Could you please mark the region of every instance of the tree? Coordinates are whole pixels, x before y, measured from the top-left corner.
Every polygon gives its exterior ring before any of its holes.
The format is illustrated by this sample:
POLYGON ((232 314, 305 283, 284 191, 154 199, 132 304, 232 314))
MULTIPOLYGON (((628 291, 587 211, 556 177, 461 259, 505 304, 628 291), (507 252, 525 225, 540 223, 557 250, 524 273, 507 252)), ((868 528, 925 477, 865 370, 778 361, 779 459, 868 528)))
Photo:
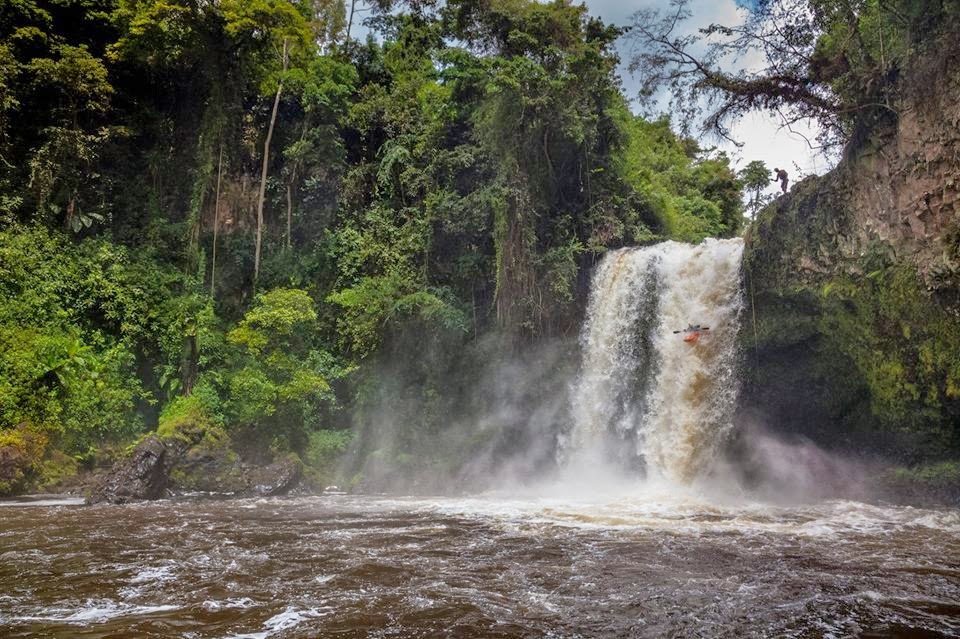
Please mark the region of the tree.
POLYGON ((288 84, 290 93, 295 96, 302 111, 298 124, 299 134, 283 151, 287 208, 286 249, 292 249, 294 204, 302 181, 314 185, 327 183, 342 170, 344 162, 344 151, 339 128, 344 123, 358 79, 355 67, 333 56, 325 55, 313 60, 306 68, 291 70, 288 84))
POLYGON ((262 88, 272 87, 273 102, 262 151, 261 173, 257 201, 253 282, 255 288, 259 277, 267 180, 270 164, 270 149, 284 86, 285 78, 292 55, 303 57, 317 46, 311 42, 311 31, 303 7, 285 0, 228 0, 222 4, 227 33, 235 38, 240 46, 251 58, 262 78, 262 88))
POLYGON ((216 294, 216 271, 218 240, 220 221, 221 200, 223 171, 223 142, 221 138, 218 157, 217 172, 217 178, 214 205, 213 236, 212 241, 211 271, 210 280, 210 295, 213 299, 216 294))
POLYGON ((10 163, 5 159, 8 152, 7 147, 9 142, 8 131, 10 113, 19 107, 20 103, 16 93, 14 83, 20 71, 20 66, 8 45, 0 45, 0 170, 4 167, 11 168, 10 163))
POLYGON ((749 204, 749 209, 751 213, 751 218, 755 219, 757 214, 764 204, 762 193, 770 185, 770 171, 762 160, 753 160, 740 173, 741 180, 745 189, 752 194, 749 204))
POLYGON ((330 381, 346 373, 327 352, 313 346, 317 316, 312 298, 302 289, 275 289, 257 296, 255 304, 227 336, 228 341, 240 348, 228 383, 230 396, 229 413, 238 425, 274 426, 277 430, 300 435, 319 405, 332 399, 330 381))
MULTIPOLYGON (((257 205, 257 217, 253 287, 255 287, 259 276, 263 221, 263 215, 266 192, 267 177, 269 168, 270 146, 272 140, 282 93, 284 81, 282 75, 278 81, 266 137, 264 142, 261 174, 257 205)), ((286 73, 289 60, 288 49, 290 41, 284 37, 281 54, 282 62, 281 73, 286 73)))
POLYGON ((337 38, 344 28, 342 6, 330 0, 300 0, 294 3, 287 0, 225 0, 222 4, 226 32, 237 40, 240 47, 250 56, 261 79, 261 89, 273 96, 273 103, 263 146, 259 192, 258 190, 253 282, 255 288, 260 273, 262 238, 264 223, 264 211, 272 141, 286 81, 291 66, 299 68, 307 67, 325 45, 337 38))
POLYGON ((463 0, 449 3, 445 24, 481 56, 474 85, 469 87, 478 105, 471 115, 472 131, 497 178, 488 198, 492 209, 496 275, 495 312, 500 327, 516 336, 531 336, 549 332, 561 324, 575 269, 567 268, 587 244, 593 228, 623 216, 617 185, 607 183, 613 152, 623 139, 612 113, 617 108, 612 44, 621 32, 586 15, 586 6, 563 3, 540 4, 536 2, 484 4, 463 0))
POLYGON ((80 193, 92 190, 94 167, 104 144, 123 130, 116 127, 95 127, 90 123, 108 111, 114 88, 109 82, 104 62, 90 53, 85 46, 61 45, 54 50, 55 58, 34 58, 26 68, 38 93, 52 99, 55 123, 43 130, 44 142, 30 160, 30 185, 35 191, 38 209, 44 213, 48 209, 63 213, 63 223, 75 232, 105 218, 101 212, 86 209, 80 193))
POLYGON ((704 128, 730 138, 730 123, 751 110, 765 110, 779 117, 786 127, 802 120, 814 120, 821 126, 820 145, 827 148, 845 143, 857 127, 896 117, 895 97, 897 73, 914 48, 936 42, 937 26, 947 24, 951 3, 902 0, 770 0, 759 4, 738 24, 713 24, 697 33, 683 32, 684 23, 691 15, 690 0, 674 0, 668 10, 647 10, 637 13, 631 31, 638 53, 631 59, 631 69, 640 76, 642 99, 657 100, 664 89, 671 94, 674 108, 683 111, 689 122, 705 110, 704 128))

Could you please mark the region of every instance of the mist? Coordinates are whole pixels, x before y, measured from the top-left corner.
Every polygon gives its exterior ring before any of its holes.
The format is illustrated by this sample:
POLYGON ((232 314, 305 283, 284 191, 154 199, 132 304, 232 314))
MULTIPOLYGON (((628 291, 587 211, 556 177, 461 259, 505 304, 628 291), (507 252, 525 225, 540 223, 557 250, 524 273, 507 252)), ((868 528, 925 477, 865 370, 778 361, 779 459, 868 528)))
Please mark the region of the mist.
POLYGON ((353 417, 357 440, 340 468, 344 478, 356 477, 361 489, 373 491, 446 494, 472 492, 528 484, 556 470, 558 443, 570 422, 568 391, 579 362, 576 337, 542 342, 519 352, 504 347, 503 337, 490 336, 473 342, 457 345, 460 355, 450 362, 449 345, 441 340, 420 343, 406 354, 379 364, 366 383, 374 391, 355 406, 353 417))
POLYGON ((718 501, 751 500, 780 504, 801 503, 838 497, 868 498, 870 464, 821 449, 809 439, 779 432, 761 416, 737 413, 740 382, 739 331, 743 305, 740 277, 741 241, 708 241, 696 246, 674 243, 610 252, 595 270, 581 335, 541 342, 517 350, 499 336, 465 342, 443 334, 427 341, 416 329, 394 337, 389 354, 360 385, 353 413, 356 442, 340 468, 346 484, 361 491, 415 494, 467 494, 491 491, 511 495, 604 498, 658 494, 691 495, 718 501), (698 318, 713 331, 692 346, 669 330, 698 318))

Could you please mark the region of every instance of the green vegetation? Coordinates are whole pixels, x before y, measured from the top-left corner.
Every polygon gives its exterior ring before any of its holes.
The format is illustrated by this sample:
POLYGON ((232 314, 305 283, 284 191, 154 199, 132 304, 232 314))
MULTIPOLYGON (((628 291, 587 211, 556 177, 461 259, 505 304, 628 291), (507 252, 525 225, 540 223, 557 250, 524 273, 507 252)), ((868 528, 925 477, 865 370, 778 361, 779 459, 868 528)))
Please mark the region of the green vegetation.
POLYGON ((258 462, 297 453, 317 482, 331 481, 337 457, 350 446, 368 455, 380 450, 348 433, 350 426, 373 438, 376 394, 369 389, 389 369, 399 398, 410 397, 395 453, 412 463, 445 464, 486 437, 444 440, 444 428, 470 375, 494 358, 477 340, 491 334, 508 353, 577 331, 584 295, 584 269, 607 248, 668 238, 691 240, 740 231, 740 186, 726 159, 674 134, 665 120, 648 122, 629 113, 616 76, 613 43, 621 32, 568 3, 519 0, 372 3, 371 24, 378 37, 361 43, 346 34, 347 6, 334 0, 267 0, 202 3, 179 0, 97 0, 79 3, 25 0, 0 6, 0 431, 1 449, 17 461, 1 462, 0 494, 57 481, 150 433, 219 450, 228 474, 233 453, 258 462))
POLYGON ((332 471, 335 467, 337 460, 348 448, 353 438, 352 432, 343 430, 321 430, 310 433, 307 444, 301 455, 306 471, 307 478, 316 489, 323 489, 330 485, 336 478, 332 471))
POLYGON ((748 208, 751 218, 755 219, 760 210, 765 205, 765 199, 762 192, 770 185, 771 179, 771 172, 763 161, 751 161, 741 172, 741 177, 743 188, 749 195, 748 208))
MULTIPOLYGON (((621 169, 625 181, 633 187, 641 209, 646 213, 645 219, 654 221, 650 226, 659 230, 660 240, 669 238, 696 243, 707 237, 723 237, 737 235, 742 224, 741 186, 732 172, 726 157, 722 154, 697 160, 703 153, 691 142, 679 143, 666 119, 650 122, 624 114, 624 128, 628 131, 626 151, 621 157, 621 169)), ((634 241, 639 243, 650 239, 641 234, 635 234, 634 241)))
POLYGON ((167 280, 161 272, 131 257, 126 248, 92 237, 79 242, 36 224, 25 226, 15 224, 0 233, 0 419, 8 428, 26 423, 56 436, 62 449, 78 455, 97 444, 135 436, 142 428, 142 422, 136 415, 137 402, 146 398, 143 382, 136 374, 136 348, 159 325, 157 309, 163 306, 167 280))
POLYGON ((939 307, 923 289, 914 268, 909 265, 892 265, 875 269, 860 281, 838 280, 824 286, 822 327, 831 338, 831 345, 850 356, 870 390, 873 412, 882 419, 885 426, 920 432, 933 439, 931 452, 941 449, 945 443, 952 449, 960 445, 959 434, 949 427, 950 414, 957 414, 960 408, 960 336, 956 329, 956 319, 939 307))
POLYGON ((903 489, 914 490, 927 497, 934 496, 949 497, 956 494, 960 487, 960 463, 954 462, 943 462, 934 464, 922 465, 909 468, 899 467, 887 474, 885 481, 892 489, 903 489))
MULTIPOLYGON (((851 214, 844 196, 842 176, 836 174, 802 182, 790 195, 763 210, 748 234, 746 264, 756 330, 742 336, 749 352, 748 402, 769 405, 770 419, 789 431, 804 433, 822 443, 859 452, 866 450, 894 458, 910 466, 947 462, 960 458, 960 431, 956 427, 960 413, 960 337, 954 312, 921 283, 915 263, 897 259, 888 245, 878 241, 849 256, 851 214)), ((903 475, 890 486, 905 486, 907 475, 903 475)), ((917 480, 917 488, 929 482, 917 480)))
POLYGON ((37 474, 41 466, 47 443, 47 438, 43 433, 24 425, 15 428, 3 430, 0 434, 0 494, 8 494, 24 489, 33 475, 37 474))

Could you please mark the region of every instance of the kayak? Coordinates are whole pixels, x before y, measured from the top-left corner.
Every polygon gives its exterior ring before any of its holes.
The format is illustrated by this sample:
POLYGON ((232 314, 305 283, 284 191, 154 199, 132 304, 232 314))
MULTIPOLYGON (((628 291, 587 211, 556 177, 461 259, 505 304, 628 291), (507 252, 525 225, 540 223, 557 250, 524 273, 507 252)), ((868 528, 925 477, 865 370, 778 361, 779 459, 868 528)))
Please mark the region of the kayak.
POLYGON ((688 343, 694 344, 698 342, 700 338, 701 333, 699 331, 690 332, 685 334, 683 340, 688 343))

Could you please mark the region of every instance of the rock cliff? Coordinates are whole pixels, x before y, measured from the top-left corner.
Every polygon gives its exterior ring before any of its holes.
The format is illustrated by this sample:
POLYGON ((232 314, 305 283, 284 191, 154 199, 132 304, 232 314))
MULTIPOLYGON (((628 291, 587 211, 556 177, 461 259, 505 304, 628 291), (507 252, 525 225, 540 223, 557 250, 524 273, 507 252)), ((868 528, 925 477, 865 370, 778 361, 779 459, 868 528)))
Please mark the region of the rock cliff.
POLYGON ((867 129, 851 143, 838 167, 826 176, 804 180, 762 212, 748 231, 745 258, 748 318, 743 336, 747 376, 741 409, 748 419, 762 420, 770 427, 806 436, 828 446, 878 453, 908 465, 941 462, 960 458, 960 77, 956 48, 920 62, 901 76, 898 101, 889 107, 887 119, 867 129))

